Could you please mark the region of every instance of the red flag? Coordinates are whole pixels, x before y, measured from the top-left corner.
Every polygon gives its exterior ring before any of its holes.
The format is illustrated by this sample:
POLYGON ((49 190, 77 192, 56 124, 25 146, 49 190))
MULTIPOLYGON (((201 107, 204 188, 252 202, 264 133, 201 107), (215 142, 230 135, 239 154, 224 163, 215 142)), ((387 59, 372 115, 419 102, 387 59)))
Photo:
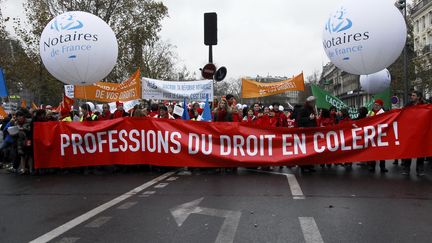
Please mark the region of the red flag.
POLYGON ((69 112, 70 112, 71 108, 71 107, 74 103, 74 99, 68 97, 64 94, 63 93, 63 98, 62 103, 61 101, 58 108, 59 110, 63 110, 69 112))
POLYGON ((63 97, 63 99, 62 100, 57 108, 57 110, 62 116, 65 115, 69 114, 71 110, 71 106, 74 104, 74 100, 73 99, 66 96, 64 92, 63 97))

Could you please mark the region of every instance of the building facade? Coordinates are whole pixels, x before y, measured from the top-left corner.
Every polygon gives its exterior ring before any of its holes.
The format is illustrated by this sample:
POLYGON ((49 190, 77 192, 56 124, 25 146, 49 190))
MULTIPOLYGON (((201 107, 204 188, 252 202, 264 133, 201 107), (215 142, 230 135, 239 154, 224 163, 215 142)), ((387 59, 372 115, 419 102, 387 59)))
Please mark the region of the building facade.
POLYGON ((413 24, 414 44, 414 48, 417 53, 431 52, 432 36, 432 0, 414 0, 411 12, 411 20, 413 24))
MULTIPOLYGON (((417 74, 426 70, 432 71, 432 62, 431 64, 432 56, 432 0, 414 0, 413 3, 410 17, 413 25, 413 29, 414 49, 417 55, 416 59, 421 60, 421 67, 417 66, 416 71, 417 74)), ((421 85, 418 77, 413 84, 415 88, 424 92, 427 99, 431 97, 432 91, 430 87, 425 87, 421 85)))
POLYGON ((321 76, 319 85, 327 91, 333 95, 339 98, 346 104, 351 107, 360 107, 365 105, 371 97, 363 91, 361 89, 359 80, 360 76, 348 73, 337 68, 333 63, 330 62, 324 66, 321 76))

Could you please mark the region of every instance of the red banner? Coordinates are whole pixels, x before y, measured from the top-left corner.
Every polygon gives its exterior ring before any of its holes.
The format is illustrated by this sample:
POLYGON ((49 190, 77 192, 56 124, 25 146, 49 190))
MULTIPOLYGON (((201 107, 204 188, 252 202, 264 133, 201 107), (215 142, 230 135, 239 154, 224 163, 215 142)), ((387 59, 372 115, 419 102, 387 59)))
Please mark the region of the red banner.
POLYGON ((432 156, 432 105, 423 105, 400 110, 394 110, 381 115, 326 128, 262 128, 244 123, 214 123, 178 120, 166 120, 150 118, 121 118, 113 120, 81 123, 75 122, 66 123, 56 122, 36 123, 34 132, 35 160, 35 168, 68 167, 119 164, 147 164, 163 166, 216 167, 274 165, 294 165, 345 162, 356 162, 376 160, 424 157, 432 156))

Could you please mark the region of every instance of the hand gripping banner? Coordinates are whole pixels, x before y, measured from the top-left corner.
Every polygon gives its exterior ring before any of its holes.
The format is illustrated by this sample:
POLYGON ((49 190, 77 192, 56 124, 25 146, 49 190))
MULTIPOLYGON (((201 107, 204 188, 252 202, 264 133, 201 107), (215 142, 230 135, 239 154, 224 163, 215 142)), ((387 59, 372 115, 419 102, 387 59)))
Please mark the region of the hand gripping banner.
POLYGON ((432 156, 432 126, 432 105, 421 105, 414 107, 391 111, 380 115, 325 128, 268 128, 242 123, 216 123, 176 120, 166 120, 150 118, 120 118, 108 121, 63 123, 59 122, 36 123, 34 128, 35 168, 68 167, 121 164, 148 164, 161 166, 218 167, 243 166, 300 165, 345 162, 359 162, 375 160, 412 158, 432 156))

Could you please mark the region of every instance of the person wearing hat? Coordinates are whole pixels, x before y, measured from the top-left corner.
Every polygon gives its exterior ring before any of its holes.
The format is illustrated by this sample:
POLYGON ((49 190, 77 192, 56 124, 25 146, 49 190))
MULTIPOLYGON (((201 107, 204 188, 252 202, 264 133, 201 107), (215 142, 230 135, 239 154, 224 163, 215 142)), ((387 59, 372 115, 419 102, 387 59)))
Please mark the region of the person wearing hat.
POLYGON ((118 108, 114 112, 112 116, 115 120, 115 118, 126 117, 130 115, 124 110, 123 106, 124 104, 122 102, 118 101, 116 103, 116 108, 118 108))
MULTIPOLYGON (((299 112, 296 119, 298 123, 298 127, 302 127, 306 128, 311 127, 317 127, 317 114, 315 106, 316 98, 313 96, 309 96, 306 100, 306 101, 303 107, 299 112)), ((312 165, 303 165, 299 166, 302 172, 306 173, 311 172, 315 172, 314 166, 312 165)))
MULTIPOLYGON (((368 115, 369 117, 372 116, 383 114, 385 112, 383 108, 384 104, 383 100, 381 99, 376 99, 374 102, 372 109, 369 113, 368 115)), ((371 172, 375 172, 376 165, 376 161, 369 161, 367 163, 369 167, 369 171, 371 172)), ((380 160, 380 164, 379 164, 381 172, 382 173, 387 173, 388 171, 385 166, 385 160, 380 160)))
POLYGON ((276 127, 286 127, 288 126, 287 122, 287 118, 284 112, 284 107, 278 103, 274 103, 270 106, 273 106, 273 111, 271 108, 270 111, 273 112, 275 120, 276 120, 276 127))
POLYGON ((372 109, 369 113, 368 116, 373 116, 381 114, 385 112, 383 108, 384 107, 384 103, 382 99, 376 99, 374 102, 372 109))
POLYGON ((93 121, 98 120, 98 119, 97 115, 93 114, 91 110, 90 105, 86 103, 85 103, 80 106, 82 115, 80 119, 80 122, 87 121, 93 121))

